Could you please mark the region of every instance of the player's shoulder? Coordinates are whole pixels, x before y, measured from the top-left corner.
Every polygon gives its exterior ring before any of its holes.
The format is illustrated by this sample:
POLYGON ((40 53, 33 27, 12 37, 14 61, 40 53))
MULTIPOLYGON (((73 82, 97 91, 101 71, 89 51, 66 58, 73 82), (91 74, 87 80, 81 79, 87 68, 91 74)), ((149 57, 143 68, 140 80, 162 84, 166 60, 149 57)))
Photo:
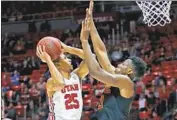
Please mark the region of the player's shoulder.
POLYGON ((52 82, 52 78, 49 78, 47 81, 46 86, 47 90, 50 88, 52 88, 54 83, 52 82))
POLYGON ((74 79, 78 79, 79 78, 79 74, 78 76, 77 72, 74 71, 70 73, 70 74, 73 80, 74 79))

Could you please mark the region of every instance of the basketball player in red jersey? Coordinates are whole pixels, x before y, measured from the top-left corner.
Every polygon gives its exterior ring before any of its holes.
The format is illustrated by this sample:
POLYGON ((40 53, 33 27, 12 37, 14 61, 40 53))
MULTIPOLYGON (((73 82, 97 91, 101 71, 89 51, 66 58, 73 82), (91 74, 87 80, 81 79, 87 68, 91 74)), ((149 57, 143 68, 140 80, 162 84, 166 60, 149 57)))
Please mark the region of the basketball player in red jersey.
MULTIPOLYGON (((50 111, 49 115, 48 120, 80 120, 82 111, 83 104, 81 90, 81 84, 80 80, 84 78, 88 73, 88 69, 86 64, 84 61, 80 64, 78 68, 74 70, 71 64, 71 60, 68 59, 64 54, 65 52, 76 55, 83 59, 84 57, 83 51, 81 49, 73 48, 62 43, 61 42, 64 53, 61 54, 59 59, 54 61, 51 60, 51 58, 45 50, 45 46, 41 46, 37 47, 37 51, 36 53, 39 58, 48 65, 51 76, 47 82, 46 87, 49 100, 49 107, 50 111)), ((86 38, 84 39, 87 39, 87 35, 86 38)))

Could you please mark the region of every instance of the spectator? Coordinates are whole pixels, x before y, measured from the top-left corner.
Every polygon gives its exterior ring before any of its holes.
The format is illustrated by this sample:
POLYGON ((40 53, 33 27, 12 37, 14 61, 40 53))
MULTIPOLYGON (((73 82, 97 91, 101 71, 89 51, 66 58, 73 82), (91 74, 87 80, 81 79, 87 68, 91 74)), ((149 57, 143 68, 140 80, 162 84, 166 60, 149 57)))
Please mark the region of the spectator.
POLYGON ((11 78, 12 84, 13 85, 19 85, 20 83, 19 84, 20 76, 20 75, 17 70, 15 70, 11 78))
POLYGON ((153 110, 152 115, 152 120, 160 120, 160 118, 155 110, 154 112, 153 110))
POLYGON ((46 96, 45 91, 46 86, 45 88, 46 84, 44 81, 44 77, 40 77, 40 79, 38 83, 37 84, 37 88, 40 92, 41 102, 44 102, 46 99, 46 97, 45 94, 46 96))
POLYGON ((176 120, 177 120, 177 113, 176 111, 173 115, 173 119, 176 120))
POLYGON ((41 120, 39 115, 37 115, 39 114, 35 115, 35 120, 41 120))
POLYGON ((37 88, 37 86, 38 85, 34 84, 33 83, 32 88, 29 89, 29 92, 34 104, 34 106, 38 106, 39 108, 38 104, 39 106, 39 100, 40 92, 37 88))
POLYGON ((41 25, 40 28, 41 33, 42 32, 46 32, 51 30, 51 26, 48 21, 49 20, 45 20, 41 25))
POLYGON ((65 42, 65 44, 72 46, 73 46, 73 42, 74 40, 72 35, 70 31, 68 34, 68 36, 64 42, 65 42))
POLYGON ((151 92, 147 98, 147 101, 148 105, 152 105, 152 107, 155 103, 155 98, 153 94, 153 92, 151 92))
POLYGON ((26 87, 26 86, 23 81, 20 85, 21 90, 20 93, 24 93, 24 91, 26 87))
POLYGON ((14 47, 14 54, 24 54, 25 53, 25 49, 24 44, 25 44, 22 37, 21 39, 20 37, 20 40, 18 40, 16 45, 14 47))
POLYGON ((24 76, 23 80, 21 80, 22 83, 23 81, 25 85, 29 88, 31 87, 29 84, 30 78, 28 76, 24 76))
POLYGON ((37 32, 36 23, 35 21, 31 21, 33 22, 29 22, 28 27, 28 32, 34 33, 37 32))
POLYGON ((8 107, 7 108, 7 118, 9 118, 13 120, 16 120, 16 111, 14 107, 13 103, 10 103, 8 107))
POLYGON ((43 103, 41 108, 39 108, 38 113, 40 117, 40 120, 46 120, 49 112, 49 110, 46 103, 43 103))
POLYGON ((149 32, 149 38, 152 42, 152 46, 154 42, 155 44, 158 40, 159 42, 160 36, 159 32, 154 28, 156 27, 153 27, 151 32, 149 32))
POLYGON ((128 40, 126 40, 125 43, 122 44, 122 48, 123 60, 127 59, 130 55, 129 52, 129 47, 128 43, 129 45, 128 40))
POLYGON ((168 108, 169 110, 173 108, 174 107, 176 98, 174 97, 176 97, 175 92, 177 92, 173 90, 172 92, 171 90, 168 100, 168 108))
POLYGON ((115 61, 121 60, 123 55, 122 56, 122 52, 119 47, 120 46, 114 46, 114 47, 111 54, 111 58, 114 62, 115 61))
POLYGON ((15 105, 17 105, 17 101, 18 102, 20 97, 18 93, 15 91, 13 91, 12 96, 9 101, 15 105))
POLYGON ((155 83, 158 88, 160 85, 160 81, 164 81, 163 82, 165 85, 166 87, 167 83, 167 80, 166 79, 160 71, 157 77, 156 76, 155 83))
POLYGON ((146 110, 146 100, 144 94, 140 94, 139 103, 139 110, 142 111, 146 110))
POLYGON ((27 87, 26 86, 23 93, 21 93, 21 102, 23 105, 27 105, 29 109, 30 97, 30 95, 27 87))

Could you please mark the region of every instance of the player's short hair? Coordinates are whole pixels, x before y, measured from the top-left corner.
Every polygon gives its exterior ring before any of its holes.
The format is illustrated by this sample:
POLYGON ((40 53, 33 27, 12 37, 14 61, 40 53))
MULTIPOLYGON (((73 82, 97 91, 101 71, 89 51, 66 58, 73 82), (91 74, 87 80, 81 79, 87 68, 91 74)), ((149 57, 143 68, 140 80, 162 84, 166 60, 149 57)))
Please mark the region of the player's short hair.
POLYGON ((55 60, 53 60, 54 65, 58 65, 59 64, 61 59, 59 58, 55 60))
POLYGON ((133 56, 129 58, 129 60, 130 58, 134 67, 135 73, 135 77, 139 78, 140 77, 141 77, 145 74, 146 70, 146 66, 147 66, 145 62, 140 58, 135 56, 133 56))

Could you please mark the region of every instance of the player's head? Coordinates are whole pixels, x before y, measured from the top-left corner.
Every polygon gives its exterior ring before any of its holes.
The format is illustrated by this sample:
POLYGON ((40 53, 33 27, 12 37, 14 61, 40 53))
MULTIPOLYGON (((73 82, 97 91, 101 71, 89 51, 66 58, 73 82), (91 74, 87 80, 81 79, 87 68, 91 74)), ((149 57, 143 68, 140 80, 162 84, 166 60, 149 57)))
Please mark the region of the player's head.
POLYGON ((65 54, 61 54, 59 59, 54 61, 55 66, 59 69, 66 72, 71 72, 69 71, 73 70, 73 67, 71 63, 71 59, 68 58, 65 54))
POLYGON ((125 74, 134 75, 132 76, 138 78, 143 76, 146 71, 146 64, 141 58, 133 56, 134 57, 131 57, 120 64, 118 64, 115 72, 118 73, 125 74))

